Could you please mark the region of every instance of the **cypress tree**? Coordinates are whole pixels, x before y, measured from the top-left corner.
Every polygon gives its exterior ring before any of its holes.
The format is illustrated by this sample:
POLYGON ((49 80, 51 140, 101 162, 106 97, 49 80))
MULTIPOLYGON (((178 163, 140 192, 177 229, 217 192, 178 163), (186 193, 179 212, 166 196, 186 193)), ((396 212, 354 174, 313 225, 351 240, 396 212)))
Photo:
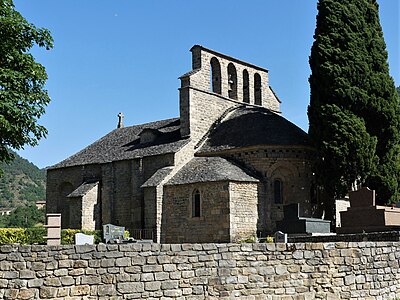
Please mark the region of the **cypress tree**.
POLYGON ((376 190, 378 203, 397 201, 399 194, 398 178, 399 174, 399 133, 400 125, 399 100, 393 80, 389 74, 388 57, 379 18, 377 0, 319 0, 316 30, 309 60, 311 71, 309 80, 311 92, 308 113, 310 127, 309 134, 314 143, 319 155, 316 167, 317 179, 325 192, 327 209, 332 211, 334 198, 343 196, 351 187, 351 183, 356 180, 363 185, 376 190))

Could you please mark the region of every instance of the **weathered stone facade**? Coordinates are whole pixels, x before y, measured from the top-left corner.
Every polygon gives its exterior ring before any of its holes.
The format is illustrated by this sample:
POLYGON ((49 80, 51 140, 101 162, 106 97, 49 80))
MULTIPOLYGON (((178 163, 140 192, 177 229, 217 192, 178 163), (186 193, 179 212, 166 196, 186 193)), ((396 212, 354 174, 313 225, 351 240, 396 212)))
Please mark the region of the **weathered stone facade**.
POLYGON ((257 185, 253 183, 217 182, 207 182, 188 185, 174 186, 166 186, 165 191, 165 207, 163 213, 163 218, 165 233, 163 240, 172 241, 179 243, 185 242, 194 243, 202 243, 210 241, 223 242, 227 242, 251 236, 256 232, 257 218, 257 185), (193 192, 197 190, 201 194, 202 200, 201 216, 196 217, 192 217, 193 192))
POLYGON ((334 243, 258 244, 139 244, 64 246, 29 246, 7 245, 0 246, 0 299, 160 299, 166 300, 235 299, 261 300, 268 299, 358 299, 363 300, 382 299, 394 299, 400 296, 400 242, 338 242, 334 243))
POLYGON ((197 45, 191 49, 193 70, 181 76, 180 99, 180 114, 179 118, 126 127, 120 121, 118 128, 73 156, 48 169, 47 174, 47 212, 61 212, 63 227, 93 229, 108 223, 124 226, 129 230, 144 229, 154 231, 154 241, 167 243, 182 242, 230 242, 256 235, 257 231, 272 232, 281 218, 284 204, 300 202, 306 216, 312 216, 318 207, 313 194, 313 177, 311 169, 314 158, 314 150, 310 145, 306 133, 280 115, 280 101, 269 86, 268 70, 197 45), (199 186, 196 196, 192 193, 199 186))

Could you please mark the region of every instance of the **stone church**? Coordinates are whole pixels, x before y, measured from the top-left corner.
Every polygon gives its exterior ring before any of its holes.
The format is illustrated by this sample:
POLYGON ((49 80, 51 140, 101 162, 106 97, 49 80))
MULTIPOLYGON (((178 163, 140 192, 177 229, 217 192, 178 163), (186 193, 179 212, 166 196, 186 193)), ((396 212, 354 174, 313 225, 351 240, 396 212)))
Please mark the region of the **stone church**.
POLYGON ((144 231, 151 232, 154 241, 164 243, 233 242, 263 233, 270 233, 276 230, 276 221, 283 219, 283 205, 300 202, 303 216, 312 216, 317 205, 314 190, 312 167, 315 153, 305 132, 281 116, 280 100, 269 85, 268 70, 195 44, 192 48, 192 70, 180 77, 181 85, 179 89, 180 117, 127 127, 123 127, 122 114, 117 128, 84 149, 47 170, 47 212, 62 213, 62 228, 100 229, 101 225, 110 223, 123 226, 131 232, 144 231))

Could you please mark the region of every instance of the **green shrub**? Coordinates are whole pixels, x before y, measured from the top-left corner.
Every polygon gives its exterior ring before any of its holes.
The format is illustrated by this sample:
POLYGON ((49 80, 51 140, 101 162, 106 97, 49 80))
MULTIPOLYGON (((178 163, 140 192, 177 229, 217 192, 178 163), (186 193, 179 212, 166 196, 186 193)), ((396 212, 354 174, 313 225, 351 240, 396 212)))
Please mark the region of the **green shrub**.
POLYGON ((274 237, 270 236, 268 236, 264 238, 260 238, 260 243, 274 243, 274 237))
MULTIPOLYGON (((31 228, 0 228, 0 244, 46 244, 46 239, 44 238, 47 234, 47 229, 44 227, 33 227, 31 228)), ((92 231, 73 229, 62 229, 61 232, 61 244, 66 245, 75 243, 75 233, 81 233, 94 236, 94 243, 97 244, 102 241, 102 233, 100 230, 92 231)), ((129 236, 129 233, 126 235, 129 236)))
POLYGON ((0 244, 13 244, 17 243, 22 244, 27 244, 28 239, 25 228, 0 228, 0 244))
POLYGON ((254 243, 258 240, 257 239, 255 236, 251 236, 247 238, 239 241, 239 243, 254 243))
POLYGON ((26 228, 27 242, 27 244, 46 244, 46 239, 44 238, 47 234, 47 229, 43 227, 34 227, 30 228, 26 228))

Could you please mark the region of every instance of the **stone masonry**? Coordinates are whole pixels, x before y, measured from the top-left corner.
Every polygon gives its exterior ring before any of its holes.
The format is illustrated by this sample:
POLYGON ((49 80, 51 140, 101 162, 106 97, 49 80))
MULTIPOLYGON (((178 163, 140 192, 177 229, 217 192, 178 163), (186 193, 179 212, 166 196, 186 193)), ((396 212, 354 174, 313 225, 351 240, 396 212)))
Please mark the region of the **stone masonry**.
POLYGON ((283 205, 300 202, 304 217, 318 215, 320 205, 316 198, 312 166, 315 159, 315 152, 306 133, 281 115, 280 106, 281 102, 270 86, 268 70, 196 44, 192 49, 192 69, 180 77, 181 83, 179 90, 179 117, 131 126, 123 126, 121 113, 117 128, 72 156, 47 169, 46 208, 48 213, 62 213, 62 228, 71 228, 93 230, 109 223, 125 227, 132 234, 143 231, 150 232, 156 243, 209 243, 234 242, 254 236, 261 232, 270 233, 276 231, 276 222, 283 218, 283 205), (197 204, 199 216, 193 213, 193 195, 198 195, 197 204))
POLYGON ((393 299, 400 296, 400 242, 338 242, 334 243, 252 244, 129 244, 66 246, 48 246, 34 245, 30 246, 10 245, 0 246, 0 298, 5 299, 183 299, 347 299, 393 299))

